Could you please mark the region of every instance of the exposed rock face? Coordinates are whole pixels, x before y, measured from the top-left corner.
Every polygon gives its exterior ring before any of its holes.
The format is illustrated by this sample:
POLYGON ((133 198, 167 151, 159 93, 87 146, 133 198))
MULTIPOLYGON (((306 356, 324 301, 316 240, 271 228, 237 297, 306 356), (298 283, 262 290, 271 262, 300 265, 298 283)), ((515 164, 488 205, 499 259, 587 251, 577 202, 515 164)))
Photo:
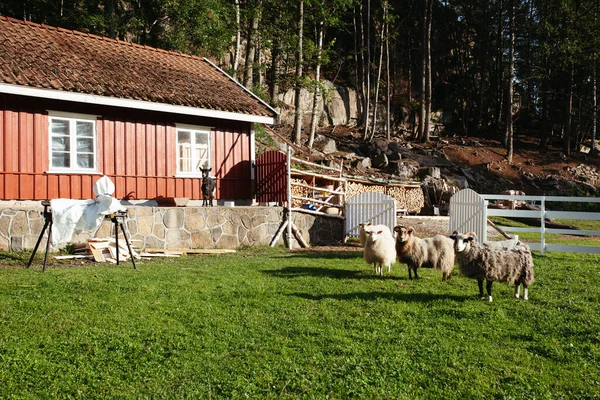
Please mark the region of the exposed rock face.
MULTIPOLYGON (((326 93, 324 97, 324 103, 321 98, 317 105, 317 119, 319 122, 319 126, 332 125, 347 125, 356 124, 360 110, 360 102, 358 97, 356 91, 350 88, 336 85, 328 81, 323 81, 326 88, 326 93)), ((289 106, 280 110, 281 114, 281 123, 286 124, 293 125, 294 117, 295 91, 291 89, 280 95, 278 100, 289 106)), ((303 126, 309 127, 312 117, 313 99, 314 95, 306 89, 301 89, 301 106, 303 113, 303 126)))

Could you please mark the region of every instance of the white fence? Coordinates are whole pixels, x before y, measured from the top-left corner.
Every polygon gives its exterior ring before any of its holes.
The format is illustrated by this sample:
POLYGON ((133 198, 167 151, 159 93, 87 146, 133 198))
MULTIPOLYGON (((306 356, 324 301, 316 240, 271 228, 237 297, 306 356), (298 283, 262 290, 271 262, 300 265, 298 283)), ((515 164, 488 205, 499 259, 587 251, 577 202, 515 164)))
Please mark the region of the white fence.
POLYGON ((600 236, 600 231, 569 229, 546 228, 545 219, 600 220, 600 213, 594 212, 584 212, 562 211, 555 208, 560 206, 554 203, 600 203, 600 198, 591 198, 552 196, 525 196, 488 194, 473 196, 474 191, 466 189, 455 194, 450 201, 450 212, 449 227, 451 232, 455 230, 463 232, 468 231, 474 231, 482 241, 487 241, 487 233, 480 234, 476 229, 487 231, 487 218, 493 216, 540 219, 540 226, 526 228, 499 226, 504 232, 511 233, 533 232, 540 234, 540 242, 526 242, 532 250, 537 250, 544 254, 548 251, 569 252, 600 254, 600 246, 593 246, 554 244, 546 243, 546 234, 557 234, 583 236, 600 236), (517 210, 497 208, 489 208, 489 200, 524 201, 535 204, 538 210, 517 210), (553 203, 551 210, 547 208, 547 203, 553 203), (485 208, 481 205, 484 200, 485 208), (472 225, 475 229, 468 229, 472 225))
POLYGON ((392 231, 396 224, 396 201, 393 197, 377 192, 366 192, 358 195, 347 201, 345 207, 345 214, 346 218, 345 225, 345 237, 359 237, 360 223, 367 222, 379 225, 379 224, 388 226, 392 231))
POLYGON ((487 240, 487 210, 488 202, 477 193, 470 189, 465 189, 458 192, 451 197, 449 215, 449 229, 451 233, 454 230, 462 233, 467 232, 475 232, 479 240, 483 242, 487 240))

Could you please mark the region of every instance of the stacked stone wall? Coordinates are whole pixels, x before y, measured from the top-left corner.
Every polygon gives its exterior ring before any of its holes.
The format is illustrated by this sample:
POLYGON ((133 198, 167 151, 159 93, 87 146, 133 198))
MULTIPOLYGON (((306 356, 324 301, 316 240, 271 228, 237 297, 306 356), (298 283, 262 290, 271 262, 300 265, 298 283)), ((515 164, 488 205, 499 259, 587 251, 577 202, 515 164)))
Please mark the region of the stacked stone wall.
MULTIPOLYGON (((284 209, 279 207, 167 207, 128 206, 129 216, 126 222, 130 237, 135 247, 140 249, 153 248, 163 249, 186 248, 214 248, 233 249, 245 246, 269 245, 282 222, 284 209)), ((4 208, 0 209, 0 250, 11 250, 18 251, 33 248, 44 226, 42 205, 4 208)), ((339 243, 343 240, 343 220, 300 213, 293 213, 293 220, 306 242, 312 245, 329 245, 339 243)), ((94 231, 76 231, 71 243, 85 243, 91 237, 108 237, 114 235, 111 220, 106 220, 94 231)), ((40 245, 46 246, 46 234, 40 245)), ((298 245, 294 238, 294 246, 298 245)))

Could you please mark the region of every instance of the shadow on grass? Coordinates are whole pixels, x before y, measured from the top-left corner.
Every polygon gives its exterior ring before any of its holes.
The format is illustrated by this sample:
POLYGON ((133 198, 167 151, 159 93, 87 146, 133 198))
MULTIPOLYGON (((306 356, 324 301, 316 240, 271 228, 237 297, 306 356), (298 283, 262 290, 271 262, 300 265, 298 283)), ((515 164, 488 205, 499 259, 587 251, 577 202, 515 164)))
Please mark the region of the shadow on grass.
POLYGON ((354 292, 356 293, 336 294, 325 294, 315 295, 304 293, 293 293, 289 296, 294 296, 309 300, 315 300, 317 301, 326 299, 341 300, 364 300, 368 301, 381 300, 381 299, 386 300, 407 302, 422 303, 433 302, 441 300, 447 301, 449 300, 459 302, 469 301, 473 300, 473 296, 463 295, 424 293, 408 293, 372 292, 366 293, 354 292))
POLYGON ((382 277, 377 276, 372 272, 341 269, 312 267, 286 267, 278 270, 265 270, 264 273, 275 277, 288 278, 292 278, 308 276, 315 277, 325 277, 337 279, 349 279, 372 280, 407 280, 409 279, 390 275, 385 275, 382 277))
POLYGON ((340 251, 299 251, 297 252, 292 252, 284 255, 273 257, 274 258, 284 258, 288 259, 292 258, 313 259, 363 259, 363 252, 353 251, 346 251, 348 252, 340 251))

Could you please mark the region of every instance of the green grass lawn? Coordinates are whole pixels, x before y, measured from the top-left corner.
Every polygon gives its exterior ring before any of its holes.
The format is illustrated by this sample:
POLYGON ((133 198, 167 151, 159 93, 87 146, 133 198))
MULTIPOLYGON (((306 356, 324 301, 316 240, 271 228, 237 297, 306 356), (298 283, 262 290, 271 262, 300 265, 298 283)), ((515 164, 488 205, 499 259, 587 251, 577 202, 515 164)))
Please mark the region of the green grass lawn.
POLYGON ((106 398, 111 399, 309 398, 470 399, 514 398, 519 399, 600 398, 600 272, 598 256, 556 253, 535 257, 536 283, 530 288, 530 301, 515 300, 508 284, 494 284, 494 303, 477 300, 477 283, 455 274, 449 282, 442 282, 439 271, 421 270, 419 280, 408 281, 405 265, 394 264, 391 276, 377 278, 358 253, 290 253, 282 249, 254 249, 226 255, 194 256, 138 264, 135 271, 128 262, 121 265, 86 264, 78 267, 24 269, 28 254, 0 253, 0 264, 16 266, 0 268, 0 399, 106 398))

